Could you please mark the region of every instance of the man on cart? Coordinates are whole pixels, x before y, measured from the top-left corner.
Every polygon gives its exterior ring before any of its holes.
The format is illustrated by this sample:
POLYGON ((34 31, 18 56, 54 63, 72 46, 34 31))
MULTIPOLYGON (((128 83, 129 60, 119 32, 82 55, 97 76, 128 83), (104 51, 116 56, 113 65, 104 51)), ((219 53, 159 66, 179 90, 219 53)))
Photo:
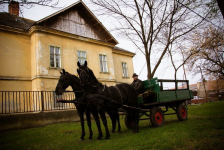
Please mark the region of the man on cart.
POLYGON ((141 95, 143 87, 143 83, 139 78, 138 80, 138 76, 135 72, 132 77, 133 78, 133 82, 131 84, 135 89, 139 95, 140 93, 141 95))

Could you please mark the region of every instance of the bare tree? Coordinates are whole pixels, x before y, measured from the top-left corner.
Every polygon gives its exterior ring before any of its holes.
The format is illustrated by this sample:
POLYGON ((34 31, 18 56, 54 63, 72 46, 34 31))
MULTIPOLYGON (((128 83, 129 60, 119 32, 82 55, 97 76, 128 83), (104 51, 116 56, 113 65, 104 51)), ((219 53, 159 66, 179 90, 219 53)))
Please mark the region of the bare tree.
POLYGON ((189 70, 193 72, 195 74, 200 73, 200 70, 195 67, 196 66, 200 66, 200 67, 202 71, 207 77, 212 76, 216 78, 223 78, 224 76, 224 31, 220 29, 217 29, 212 27, 208 27, 204 32, 200 33, 201 32, 197 32, 193 35, 192 48, 191 46, 190 52, 194 54, 188 62, 189 70))
POLYGON ((204 20, 208 15, 208 11, 200 8, 201 7, 194 7, 196 3, 189 0, 172 0, 174 1, 166 0, 112 0, 108 1, 94 0, 90 0, 93 4, 99 6, 101 10, 98 8, 97 12, 103 12, 99 15, 106 15, 114 19, 115 31, 119 31, 120 35, 125 35, 125 37, 132 41, 137 48, 139 50, 144 54, 147 64, 148 73, 147 77, 152 78, 158 68, 172 43, 175 49, 175 41, 179 40, 181 43, 180 39, 186 36, 191 32, 201 26, 204 20), (204 14, 204 17, 200 17, 191 11, 191 9, 201 11, 201 14, 204 14), (186 5, 182 5, 183 2, 186 5))
POLYGON ((224 20, 224 1, 222 0, 217 0, 218 5, 223 17, 224 20))
MULTIPOLYGON (((56 8, 56 7, 58 4, 59 0, 14 0, 14 1, 17 1, 20 5, 21 6, 26 8, 30 8, 36 6, 34 5, 39 5, 44 6, 56 8)), ((8 4, 12 1, 13 1, 13 0, 4 0, 0 0, 0 6, 5 5, 3 4, 8 4)))
POLYGON ((176 49, 172 48, 172 43, 168 49, 168 52, 170 59, 171 62, 174 70, 174 79, 177 80, 177 72, 182 66, 183 68, 185 77, 186 79, 186 75, 184 66, 188 61, 194 54, 191 52, 187 52, 185 47, 181 46, 183 45, 178 45, 178 47, 176 49), (176 53, 180 58, 181 56, 180 60, 175 60, 174 57, 176 53))

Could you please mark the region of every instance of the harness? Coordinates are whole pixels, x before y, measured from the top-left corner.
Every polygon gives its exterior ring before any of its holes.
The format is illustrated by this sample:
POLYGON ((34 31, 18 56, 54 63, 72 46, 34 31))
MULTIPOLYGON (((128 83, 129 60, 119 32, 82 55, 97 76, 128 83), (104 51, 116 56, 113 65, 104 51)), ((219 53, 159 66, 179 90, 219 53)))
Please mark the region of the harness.
MULTIPOLYGON (((92 85, 90 81, 89 83, 89 74, 87 74, 85 70, 86 68, 89 73, 89 68, 87 67, 84 69, 78 69, 81 70, 79 77, 80 76, 81 77, 82 76, 82 72, 83 74, 84 72, 87 77, 87 84, 89 84, 93 87, 98 87, 99 86, 99 82, 97 80, 97 85, 92 85)), ((81 80, 83 79, 80 78, 80 79, 81 80)), ((83 84, 84 84, 84 83, 83 82, 83 84)))
POLYGON ((122 104, 123 106, 123 98, 119 89, 117 86, 118 85, 114 86, 118 91, 120 95, 122 104))
MULTIPOLYGON (((81 71, 79 76, 81 77, 83 73, 87 76, 87 84, 89 84, 93 87, 98 87, 100 85, 97 79, 97 83, 98 82, 96 86, 95 84, 95 86, 90 83, 89 80, 89 74, 86 72, 89 72, 89 68, 87 67, 84 69, 78 69, 81 71)), ((117 86, 112 86, 115 87, 115 90, 116 88, 121 98, 121 105, 123 105, 123 98, 120 91, 117 86)), ((108 91, 109 95, 110 99, 109 97, 111 103, 115 103, 113 99, 112 98, 111 92, 108 86, 108 91)), ((105 91, 106 86, 105 84, 102 92, 99 92, 99 96, 100 95, 105 91)))
MULTIPOLYGON (((66 78, 68 78, 66 74, 65 76, 65 79, 61 80, 64 81, 62 83, 58 83, 58 86, 61 90, 63 88, 66 78)), ((84 90, 80 90, 82 91, 72 91, 75 92, 84 92, 84 90)))

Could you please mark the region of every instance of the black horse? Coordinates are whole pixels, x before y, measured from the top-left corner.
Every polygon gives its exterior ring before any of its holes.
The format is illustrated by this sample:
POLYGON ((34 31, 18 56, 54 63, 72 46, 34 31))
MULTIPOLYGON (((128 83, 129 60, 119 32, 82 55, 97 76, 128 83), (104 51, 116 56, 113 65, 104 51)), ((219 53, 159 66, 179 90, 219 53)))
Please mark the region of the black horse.
MULTIPOLYGON (((65 90, 68 86, 71 86, 75 94, 75 97, 80 99, 84 97, 85 96, 83 88, 80 84, 80 82, 79 78, 74 75, 72 75, 67 72, 63 69, 61 73, 61 75, 59 79, 58 83, 55 90, 57 96, 58 95, 62 95, 65 90)), ((84 115, 83 117, 84 111, 86 114, 87 124, 89 128, 89 139, 92 139, 93 131, 92 133, 91 124, 90 111, 87 107, 86 103, 84 102, 87 100, 83 99, 81 102, 75 101, 72 102, 75 104, 78 114, 79 115, 82 128, 82 134, 80 140, 83 140, 85 135, 84 122, 84 115)), ((57 100, 59 101, 57 102, 68 103, 68 101, 64 100, 57 100)))
MULTIPOLYGON (((104 85, 98 81, 93 73, 93 71, 87 67, 87 62, 85 61, 84 65, 80 65, 79 61, 77 64, 79 68, 77 70, 78 73, 82 84, 83 84, 85 92, 91 95, 92 93, 92 97, 97 97, 98 99, 99 97, 102 102, 98 105, 96 106, 98 110, 101 110, 101 114, 105 114, 105 110, 108 109, 106 110, 116 111, 123 106, 126 105, 133 107, 138 107, 137 93, 133 87, 131 85, 124 83, 113 86, 108 87, 104 85)), ((129 107, 124 107, 127 111, 130 116, 133 120, 134 124, 133 132, 139 132, 138 130, 139 116, 138 118, 139 113, 138 109, 133 109, 129 107)), ((107 123, 106 119, 103 122, 107 133, 107 123)), ((99 122, 97 125, 99 130, 99 134, 101 134, 100 131, 101 131, 99 122)))
MULTIPOLYGON (((75 94, 76 98, 76 100, 69 101, 67 100, 58 100, 58 102, 67 103, 74 103, 76 107, 78 114, 80 118, 82 129, 82 135, 80 139, 83 140, 85 135, 84 124, 84 119, 83 115, 85 111, 86 113, 87 123, 89 128, 90 134, 89 139, 92 139, 92 135, 93 135, 91 127, 90 111, 94 118, 98 124, 99 120, 98 113, 94 107, 98 106, 102 100, 101 101, 95 98, 90 98, 86 99, 85 97, 85 93, 83 88, 81 85, 80 80, 77 76, 73 75, 70 74, 63 69, 63 72, 61 72, 61 76, 60 77, 56 88, 55 91, 57 95, 62 95, 62 94, 68 86, 71 86, 75 94)), ((115 132, 116 124, 117 119, 118 121, 118 132, 120 132, 120 123, 118 117, 119 119, 119 116, 117 112, 115 112, 107 111, 112 121, 112 132, 115 132)), ((102 135, 100 133, 97 139, 101 139, 102 135)), ((106 138, 109 138, 110 134, 109 136, 108 134, 106 138)))

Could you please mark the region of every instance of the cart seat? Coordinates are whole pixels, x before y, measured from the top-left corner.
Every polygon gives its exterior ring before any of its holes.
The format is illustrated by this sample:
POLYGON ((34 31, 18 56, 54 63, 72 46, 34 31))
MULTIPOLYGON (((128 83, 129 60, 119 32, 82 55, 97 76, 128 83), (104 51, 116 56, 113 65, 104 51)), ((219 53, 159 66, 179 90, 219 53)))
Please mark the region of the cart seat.
POLYGON ((140 103, 144 103, 143 100, 145 98, 149 96, 156 97, 158 92, 160 92, 160 88, 158 82, 158 78, 156 77, 157 78, 152 78, 148 80, 144 80, 143 83, 143 93, 139 94, 138 97, 138 102, 140 103))

